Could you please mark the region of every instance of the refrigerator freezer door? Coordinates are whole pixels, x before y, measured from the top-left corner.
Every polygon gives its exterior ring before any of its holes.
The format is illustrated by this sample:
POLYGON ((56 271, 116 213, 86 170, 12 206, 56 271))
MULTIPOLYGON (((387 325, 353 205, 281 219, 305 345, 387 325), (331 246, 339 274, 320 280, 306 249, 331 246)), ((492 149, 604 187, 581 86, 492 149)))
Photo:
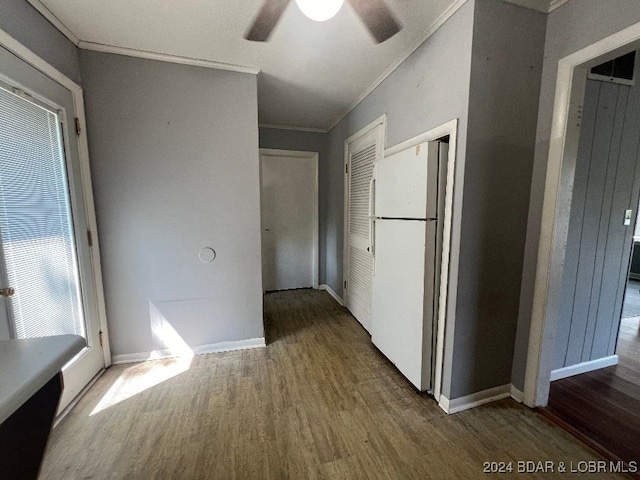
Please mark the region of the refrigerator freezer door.
POLYGON ((387 358, 392 361, 408 380, 420 390, 430 390, 431 372, 432 332, 433 327, 434 257, 437 221, 375 220, 376 245, 375 264, 375 275, 373 281, 372 327, 372 341, 387 358))
POLYGON ((418 219, 435 218, 437 213, 438 163, 439 142, 426 142, 385 158, 377 162, 375 168, 375 187, 374 216, 381 218, 414 218, 418 219))

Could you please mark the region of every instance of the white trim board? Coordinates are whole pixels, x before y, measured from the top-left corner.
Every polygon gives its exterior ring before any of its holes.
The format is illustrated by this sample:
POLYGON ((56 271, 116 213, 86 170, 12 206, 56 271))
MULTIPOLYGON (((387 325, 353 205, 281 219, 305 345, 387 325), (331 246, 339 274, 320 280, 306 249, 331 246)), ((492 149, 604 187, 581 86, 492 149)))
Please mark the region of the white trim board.
POLYGON ((77 84, 50 64, 38 56, 7 33, 0 29, 0 45, 2 46, 59 84, 73 92, 82 88, 77 84))
POLYGON ((510 394, 512 399, 519 403, 523 403, 524 395, 522 391, 518 389, 512 384, 510 387, 510 394))
POLYGON ((552 372, 550 377, 551 381, 559 380, 565 378, 616 365, 618 364, 619 358, 617 354, 610 356, 565 367, 550 371, 552 372))
POLYGON ((504 2, 509 3, 533 10, 543 13, 549 13, 568 1, 569 0, 551 0, 553 1, 545 0, 503 0, 504 2))
POLYGON ((431 36, 450 18, 468 1, 466 0, 455 0, 442 14, 439 18, 434 21, 427 29, 421 37, 411 46, 391 65, 350 105, 329 127, 327 131, 330 131, 338 124, 353 110, 389 76, 415 51, 431 36))
POLYGON ((343 301, 341 297, 327 284, 323 284, 319 285, 319 290, 327 291, 327 293, 333 297, 340 305, 341 306, 343 306, 343 301))
POLYGON ((549 9, 549 13, 550 13, 561 6, 569 0, 552 0, 550 3, 549 9))
MULTIPOLYGON (((236 341, 229 341, 190 347, 194 355, 202 355, 212 353, 216 353, 266 347, 265 337, 256 338, 236 341)), ((135 353, 114 355, 113 357, 112 364, 119 364, 143 362, 145 361, 179 357, 180 356, 169 349, 164 349, 160 350, 155 350, 148 352, 139 352, 135 353)))
POLYGON ((511 384, 507 384, 468 395, 450 400, 443 395, 440 397, 439 406, 448 414, 454 414, 485 404, 511 397, 511 384))
POLYGON ((537 11, 543 13, 548 13, 550 5, 548 0, 502 0, 506 2, 504 3, 509 3, 525 8, 537 11))
POLYGON ((320 133, 325 134, 329 132, 324 129, 318 128, 302 127, 294 126, 274 125, 272 124, 258 123, 259 128, 272 129, 287 130, 316 133, 320 133))
POLYGON ((479 406, 506 398, 510 398, 519 403, 523 403, 523 392, 518 389, 512 384, 506 384, 469 395, 450 400, 442 395, 439 404, 440 408, 448 414, 453 414, 479 406))
POLYGON ((31 5, 57 29, 75 45, 77 46, 80 41, 78 37, 50 10, 39 0, 27 0, 31 5))
POLYGON ((109 53, 133 57, 185 65, 236 72, 256 75, 260 73, 260 69, 256 67, 237 65, 196 58, 181 56, 123 47, 102 44, 80 40, 78 47, 82 49, 106 53, 109 53))
MULTIPOLYGON (((573 173, 579 135, 579 122, 574 120, 579 111, 583 99, 588 67, 593 63, 597 64, 607 57, 613 58, 630 47, 640 45, 640 22, 589 45, 559 60, 558 65, 551 131, 548 156, 540 230, 525 378, 525 404, 531 407, 547 405, 549 392, 559 305, 573 184, 573 173)), ((538 139, 538 144, 544 143, 544 139, 538 139)))

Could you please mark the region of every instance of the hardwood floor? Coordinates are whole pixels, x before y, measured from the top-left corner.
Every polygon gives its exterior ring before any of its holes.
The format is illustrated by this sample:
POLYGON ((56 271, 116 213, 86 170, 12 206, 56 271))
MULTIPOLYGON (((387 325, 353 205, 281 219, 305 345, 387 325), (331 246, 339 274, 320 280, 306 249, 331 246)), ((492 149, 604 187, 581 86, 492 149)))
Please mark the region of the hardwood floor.
MULTIPOLYGON (((485 478, 482 462, 552 461, 563 462, 595 461, 603 458, 535 412, 508 399, 448 417, 428 395, 417 393, 375 348, 361 326, 325 292, 302 290, 268 294, 264 299, 268 348, 198 356, 191 359, 157 361, 111 367, 53 432, 42 473, 42 479, 292 479, 362 479, 375 480, 485 478)), ((528 479, 566 478, 560 473, 520 474, 528 479)), ((580 478, 626 478, 615 474, 583 474, 580 478)), ((502 479, 519 475, 491 474, 502 479)))
POLYGON ((628 462, 640 462, 640 317, 623 318, 619 335, 617 353, 619 357, 619 365, 552 382, 548 407, 546 411, 560 420, 579 437, 612 458, 618 458, 628 462))

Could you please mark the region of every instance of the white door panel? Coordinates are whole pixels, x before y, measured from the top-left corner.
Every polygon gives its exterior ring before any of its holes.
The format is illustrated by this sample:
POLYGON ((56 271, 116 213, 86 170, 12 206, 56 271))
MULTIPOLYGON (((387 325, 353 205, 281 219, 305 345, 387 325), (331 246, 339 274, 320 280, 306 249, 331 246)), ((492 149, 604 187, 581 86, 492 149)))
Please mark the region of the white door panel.
POLYGON ((366 330, 370 332, 371 324, 372 281, 374 262, 372 248, 372 232, 371 191, 374 164, 381 158, 383 150, 383 125, 378 125, 350 143, 347 148, 346 199, 346 217, 345 284, 344 299, 346 308, 350 311, 366 330))
POLYGON ((373 308, 372 341, 418 389, 425 390, 429 388, 431 361, 431 337, 433 306, 433 279, 434 247, 436 222, 432 221, 380 220, 376 219, 375 224, 376 252, 375 263, 375 275, 373 281, 373 308))
POLYGON ((395 218, 435 218, 437 206, 435 203, 437 198, 438 152, 438 142, 426 142, 380 160, 375 167, 375 202, 374 213, 376 217, 395 218))
POLYGON ((317 173, 316 158, 305 154, 296 155, 282 154, 261 153, 261 211, 263 255, 263 290, 268 291, 315 287, 316 282, 315 275, 315 238, 317 221, 316 216, 316 177, 317 173))

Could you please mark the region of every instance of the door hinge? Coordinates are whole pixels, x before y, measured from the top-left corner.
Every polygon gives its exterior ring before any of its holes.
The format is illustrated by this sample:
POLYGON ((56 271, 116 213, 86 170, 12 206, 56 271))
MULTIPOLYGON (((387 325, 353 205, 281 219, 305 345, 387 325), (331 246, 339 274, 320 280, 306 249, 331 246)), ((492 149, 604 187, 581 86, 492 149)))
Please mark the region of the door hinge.
POLYGON ((347 289, 347 283, 346 279, 343 283, 344 287, 344 289, 347 289))
POLYGON ((15 289, 12 287, 7 287, 5 288, 1 288, 0 291, 0 296, 8 298, 9 297, 13 297, 11 296, 15 295, 15 289))
POLYGON ((345 164, 345 174, 348 174, 348 164, 345 164))
POLYGON ((82 130, 80 122, 80 119, 77 117, 75 117, 75 124, 76 132, 78 136, 81 134, 82 130))
POLYGON ((103 331, 100 331, 99 334, 99 338, 100 346, 103 347, 103 331))
POLYGON ((93 245, 92 233, 89 229, 89 231, 87 231, 88 243, 89 247, 92 247, 93 245))

